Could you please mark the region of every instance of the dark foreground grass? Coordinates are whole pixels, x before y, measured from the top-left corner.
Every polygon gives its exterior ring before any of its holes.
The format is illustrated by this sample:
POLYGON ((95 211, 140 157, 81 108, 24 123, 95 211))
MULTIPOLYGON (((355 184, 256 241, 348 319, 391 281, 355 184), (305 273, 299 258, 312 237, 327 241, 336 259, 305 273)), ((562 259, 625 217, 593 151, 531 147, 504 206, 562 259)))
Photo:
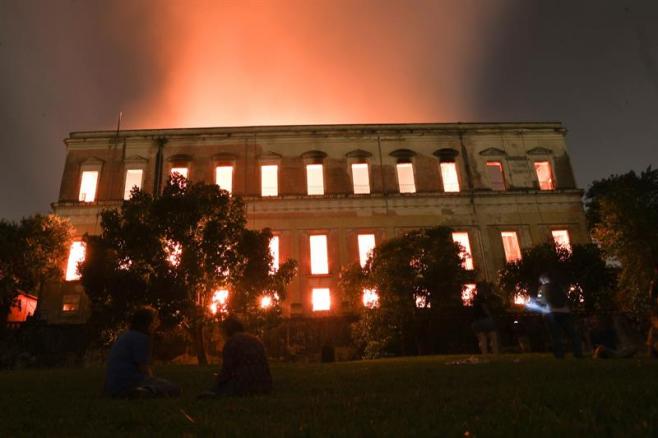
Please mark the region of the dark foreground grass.
POLYGON ((195 395, 210 383, 214 369, 191 366, 168 366, 157 369, 159 374, 182 384, 185 391, 183 398, 168 400, 111 400, 100 397, 98 389, 103 376, 101 369, 70 369, 0 372, 0 436, 129 436, 133 435, 172 436, 240 435, 245 436, 362 436, 366 435, 403 436, 413 435, 436 436, 585 436, 648 436, 658 434, 658 363, 645 360, 554 360, 550 356, 521 356, 505 356, 488 363, 447 365, 460 357, 426 357, 330 364, 272 364, 276 390, 271 396, 216 400, 195 400, 195 395))

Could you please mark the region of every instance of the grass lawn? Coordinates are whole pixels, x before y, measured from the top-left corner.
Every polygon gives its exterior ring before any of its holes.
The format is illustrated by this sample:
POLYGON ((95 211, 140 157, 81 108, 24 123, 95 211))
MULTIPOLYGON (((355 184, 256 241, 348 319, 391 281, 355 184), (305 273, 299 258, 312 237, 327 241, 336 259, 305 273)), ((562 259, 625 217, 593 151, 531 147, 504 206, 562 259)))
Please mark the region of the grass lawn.
POLYGON ((597 361, 589 359, 556 361, 550 356, 539 355, 505 356, 487 363, 452 365, 447 364, 464 357, 440 356, 328 364, 272 364, 276 390, 271 396, 217 400, 195 400, 195 395, 207 387, 215 369, 192 366, 169 366, 156 368, 156 373, 180 383, 185 391, 182 398, 167 400, 110 400, 98 396, 103 374, 101 369, 61 369, 0 372, 0 436, 119 436, 132 435, 171 436, 223 435, 260 436, 378 435, 509 436, 515 435, 568 436, 591 434, 598 436, 648 436, 658 434, 658 363, 644 359, 597 361))

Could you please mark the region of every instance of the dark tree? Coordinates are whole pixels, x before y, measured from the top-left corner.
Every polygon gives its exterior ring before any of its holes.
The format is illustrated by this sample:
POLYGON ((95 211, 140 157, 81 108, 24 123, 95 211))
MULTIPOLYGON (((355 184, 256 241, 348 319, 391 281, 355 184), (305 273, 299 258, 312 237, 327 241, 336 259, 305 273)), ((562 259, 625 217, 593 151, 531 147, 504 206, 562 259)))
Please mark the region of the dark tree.
POLYGON ((586 314, 590 314, 600 311, 610 311, 614 305, 613 295, 616 275, 615 269, 607 266, 601 251, 597 246, 592 244, 582 245, 573 245, 570 250, 550 244, 542 244, 523 251, 521 260, 506 264, 499 274, 499 285, 507 302, 511 303, 516 294, 527 295, 534 297, 537 295, 539 276, 544 273, 549 273, 558 281, 563 283, 565 287, 570 288, 569 298, 571 307, 586 314))
POLYGON ((415 341, 418 349, 424 333, 431 333, 433 325, 445 314, 462 307, 461 295, 462 287, 467 278, 467 272, 463 269, 460 255, 461 247, 452 240, 451 229, 444 227, 410 231, 400 237, 388 240, 375 248, 364 269, 357 265, 344 269, 341 276, 341 287, 355 301, 360 300, 364 289, 375 290, 379 296, 379 303, 377 307, 363 309, 360 321, 355 327, 355 334, 361 334, 362 347, 366 349, 366 355, 374 356, 387 351, 410 353, 405 346, 415 341))
POLYGON ((634 171, 621 175, 613 175, 608 178, 594 182, 587 192, 585 198, 586 212, 592 236, 607 255, 620 264, 619 288, 624 298, 620 300, 625 309, 637 313, 644 313, 649 300, 648 289, 654 273, 654 268, 658 263, 658 170, 649 168, 638 175, 634 171))
POLYGON ((10 310, 14 304, 19 291, 24 291, 39 295, 47 281, 62 279, 62 268, 65 264, 72 235, 72 227, 68 221, 54 215, 36 215, 31 217, 23 218, 19 223, 0 220, 0 327, 4 327, 10 310))
POLYGON ((204 325, 215 318, 220 318, 229 313, 248 313, 258 310, 258 302, 264 294, 272 297, 273 307, 267 312, 275 312, 281 300, 285 299, 285 287, 295 273, 296 264, 293 260, 282 264, 277 272, 272 272, 272 260, 269 251, 269 242, 272 236, 268 228, 260 231, 246 229, 245 207, 241 199, 230 195, 213 184, 190 183, 182 177, 176 175, 166 186, 161 196, 155 197, 135 189, 130 199, 124 202, 120 210, 106 210, 101 215, 101 236, 87 238, 89 255, 81 270, 83 284, 92 302, 93 319, 102 328, 113 327, 123 319, 127 311, 137 305, 148 304, 158 307, 164 323, 181 325, 189 332, 200 364, 207 363, 203 337, 204 325), (230 290, 227 301, 216 305, 217 312, 213 314, 210 309, 215 293, 220 289, 230 290))

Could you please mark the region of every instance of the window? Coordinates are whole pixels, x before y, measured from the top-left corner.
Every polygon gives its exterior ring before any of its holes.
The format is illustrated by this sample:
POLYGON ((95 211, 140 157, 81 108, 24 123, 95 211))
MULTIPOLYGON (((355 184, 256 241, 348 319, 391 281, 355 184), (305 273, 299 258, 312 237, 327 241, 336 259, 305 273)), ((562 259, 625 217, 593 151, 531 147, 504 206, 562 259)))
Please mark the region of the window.
POLYGON ((353 186, 354 194, 370 194, 369 176, 368 163, 353 163, 352 168, 353 186))
POLYGON ((329 273, 327 247, 327 235, 314 235, 310 236, 311 266, 311 274, 320 275, 329 273))
POLYGON ((375 247, 375 238, 374 234, 359 234, 358 239, 359 259, 361 267, 364 267, 373 250, 375 247))
POLYGON ((463 305, 466 306, 471 306, 473 301, 473 299, 475 296, 476 288, 476 284, 464 284, 462 290, 461 296, 463 305))
POLYGON ((455 162, 441 162, 440 167, 443 185, 444 192, 459 192, 460 190, 459 181, 455 162))
POLYGON ((506 261, 509 263, 517 261, 521 259, 521 252, 518 240, 517 233, 514 231, 504 231, 506 232, 501 232, 501 236, 505 254, 506 261))
POLYGON ((218 289, 213 293, 209 307, 210 312, 214 315, 218 313, 227 313, 227 308, 229 293, 228 289, 218 289))
POLYGON ((569 234, 567 230, 552 230, 552 236, 556 246, 561 247, 567 250, 567 251, 571 251, 571 247, 569 234))
POLYGON ((232 184, 233 170, 233 166, 217 166, 215 170, 215 179, 216 183, 221 189, 225 190, 230 193, 232 193, 232 184))
POLYGON ((128 169, 126 172, 125 184, 124 189, 124 200, 130 199, 132 188, 136 187, 141 190, 142 182, 143 169, 128 169))
POLYGON ((278 165, 261 165, 261 196, 265 197, 272 196, 278 196, 278 165))
POLYGON ((550 162, 546 161, 542 161, 540 162, 535 162, 534 164, 535 170, 539 184, 540 190, 554 190, 554 184, 550 162))
POLYGON ((365 307, 370 309, 378 307, 379 303, 379 297, 376 291, 372 289, 364 289, 363 292, 362 300, 365 307))
POLYGON ((429 301, 428 296, 424 295, 415 295, 415 304, 417 308, 431 308, 431 304, 429 301))
POLYGON ((78 264, 84 261, 85 257, 86 250, 85 245, 82 241, 74 241, 71 245, 67 265, 65 279, 67 281, 74 281, 80 279, 80 275, 78 272, 78 264))
POLYGON ((331 302, 330 291, 328 288, 312 288, 312 311, 326 311, 330 310, 331 306, 331 302))
POLYGON ((67 313, 73 313, 79 311, 81 295, 77 294, 64 294, 62 298, 62 312, 67 313))
POLYGON ((491 161, 486 163, 486 169, 487 175, 491 189, 497 191, 503 191, 506 189, 505 185, 503 167, 501 162, 495 161, 491 161))
POLYGON ((307 195, 324 195, 323 164, 309 164, 306 166, 307 180, 307 195))
POLYGON ((81 176, 81 180, 79 196, 79 202, 94 202, 96 194, 99 171, 83 171, 81 176))
POLYGON ((416 193, 413 169, 412 163, 398 163, 396 166, 400 193, 416 193))
POLYGON ((175 167, 171 168, 170 175, 173 177, 176 173, 185 178, 188 178, 188 168, 186 167, 175 167))
POLYGON ((462 251, 460 255, 462 259, 462 267, 467 270, 473 270, 474 268, 473 260, 471 250, 469 236, 467 232, 453 232, 452 235, 452 240, 462 246, 462 251))
POLYGON ((270 239, 269 246, 269 250, 272 257, 272 272, 278 271, 279 267, 279 236, 274 236, 270 239))

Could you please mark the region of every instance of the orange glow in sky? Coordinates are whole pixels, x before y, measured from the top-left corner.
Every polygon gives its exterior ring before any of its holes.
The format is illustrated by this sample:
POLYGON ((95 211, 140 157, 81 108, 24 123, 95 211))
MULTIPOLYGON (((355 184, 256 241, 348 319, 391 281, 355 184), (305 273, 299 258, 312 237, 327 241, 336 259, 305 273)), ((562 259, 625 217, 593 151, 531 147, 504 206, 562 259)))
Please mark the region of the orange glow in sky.
MULTIPOLYGON (((147 23, 154 38, 139 43, 153 46, 147 54, 162 73, 151 89, 123 108, 125 127, 174 127, 333 123, 365 123, 453 121, 467 113, 476 93, 475 80, 485 62, 486 35, 493 30, 501 8, 484 1, 367 1, 327 0, 227 1, 192 0, 160 2, 147 23)), ((117 13, 132 20, 131 11, 122 4, 117 13)))

